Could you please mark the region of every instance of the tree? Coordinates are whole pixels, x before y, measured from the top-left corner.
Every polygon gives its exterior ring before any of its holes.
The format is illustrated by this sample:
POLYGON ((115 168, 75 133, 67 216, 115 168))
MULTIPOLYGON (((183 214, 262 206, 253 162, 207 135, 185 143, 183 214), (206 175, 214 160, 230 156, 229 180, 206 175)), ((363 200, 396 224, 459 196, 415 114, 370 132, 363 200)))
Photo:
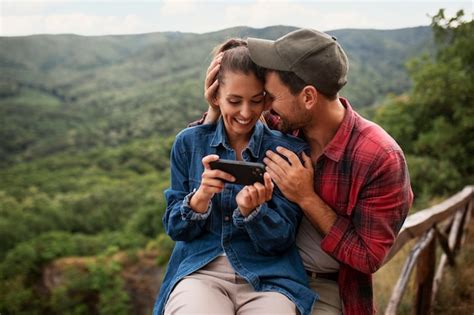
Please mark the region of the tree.
MULTIPOLYGON (((474 178, 474 116, 474 44, 474 21, 463 21, 464 14, 461 10, 453 18, 447 18, 442 8, 432 19, 432 26, 436 47, 435 55, 425 55, 411 61, 407 66, 413 82, 413 88, 407 98, 392 99, 376 111, 375 120, 397 139, 406 153, 418 157, 410 159, 417 162, 408 165, 414 174, 427 175, 422 183, 416 183, 418 190, 414 194, 422 192, 432 194, 449 193, 473 182, 474 178), (439 169, 429 173, 434 176, 447 177, 449 181, 435 181, 438 185, 433 185, 434 179, 420 169, 427 167, 428 160, 430 165, 444 166, 449 169, 439 169), (453 175, 455 180, 453 185, 453 175)), ((423 180, 423 176, 417 176, 417 180, 423 180)))

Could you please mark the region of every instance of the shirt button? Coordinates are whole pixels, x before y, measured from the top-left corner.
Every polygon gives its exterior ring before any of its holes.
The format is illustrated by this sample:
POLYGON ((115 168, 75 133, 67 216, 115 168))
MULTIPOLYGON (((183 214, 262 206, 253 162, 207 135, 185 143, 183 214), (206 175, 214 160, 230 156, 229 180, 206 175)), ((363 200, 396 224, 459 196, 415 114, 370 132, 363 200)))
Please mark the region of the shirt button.
POLYGON ((230 217, 229 216, 225 216, 224 219, 225 221, 229 221, 230 219, 230 217))

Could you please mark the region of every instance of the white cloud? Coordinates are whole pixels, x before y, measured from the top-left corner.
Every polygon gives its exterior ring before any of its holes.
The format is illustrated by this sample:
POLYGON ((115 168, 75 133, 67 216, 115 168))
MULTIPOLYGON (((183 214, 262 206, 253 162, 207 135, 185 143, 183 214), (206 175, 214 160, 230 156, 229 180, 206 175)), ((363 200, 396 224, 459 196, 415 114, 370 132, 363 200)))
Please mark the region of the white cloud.
POLYGON ((140 17, 135 15, 117 16, 102 16, 79 14, 50 15, 46 16, 37 15, 25 16, 10 16, 2 17, 2 34, 6 34, 10 36, 22 35, 35 33, 36 34, 48 34, 71 33, 85 35, 110 34, 128 34, 139 33, 150 27, 144 23, 140 17))
POLYGON ((173 16, 181 18, 184 16, 191 15, 195 14, 199 8, 199 3, 195 1, 175 0, 165 0, 161 2, 160 15, 166 17, 171 17, 173 16))
POLYGON ((365 25, 358 27, 364 27, 368 24, 360 14, 353 10, 348 9, 344 10, 336 10, 336 12, 332 12, 325 6, 315 3, 287 1, 280 0, 273 2, 259 0, 252 4, 244 6, 238 5, 234 5, 228 6, 224 13, 229 24, 236 25, 246 25, 256 27, 264 27, 270 25, 279 25, 281 24, 302 27, 308 27, 326 30, 340 28, 352 24, 365 25))
POLYGON ((22 1, 1 0, 0 36, 14 36, 44 33, 52 34, 71 33, 86 35, 147 33, 158 31, 209 32, 235 26, 247 26, 259 28, 279 24, 320 29, 324 31, 345 28, 368 28, 389 29, 422 25, 428 25, 431 19, 426 14, 434 15, 440 7, 445 7, 449 16, 459 9, 464 7, 467 18, 472 16, 472 3, 468 1, 459 2, 447 1, 407 0, 395 1, 381 0, 375 5, 375 0, 359 0, 355 1, 337 0, 330 1, 326 0, 234 0, 230 1, 214 0, 199 1, 195 0, 140 0, 136 2, 129 0, 35 0, 22 1))

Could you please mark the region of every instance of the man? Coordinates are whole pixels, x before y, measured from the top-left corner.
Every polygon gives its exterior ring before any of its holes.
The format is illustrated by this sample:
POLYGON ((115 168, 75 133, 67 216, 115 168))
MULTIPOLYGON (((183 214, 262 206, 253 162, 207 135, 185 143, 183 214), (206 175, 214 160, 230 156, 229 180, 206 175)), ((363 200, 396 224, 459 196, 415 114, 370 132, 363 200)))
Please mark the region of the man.
MULTIPOLYGON (((300 158, 285 148, 278 148, 276 152, 267 152, 265 161, 268 172, 285 197, 299 205, 305 214, 298 233, 297 243, 309 277, 310 286, 321 296, 313 309, 313 314, 375 314, 373 302, 372 274, 381 266, 403 223, 413 199, 406 162, 402 151, 397 144, 382 128, 358 115, 346 99, 339 97, 338 92, 347 83, 348 60, 345 53, 334 37, 314 30, 300 29, 273 41, 254 38, 247 39, 252 60, 258 65, 267 69, 265 88, 273 110, 266 116, 269 126, 285 132, 295 132, 309 143, 311 150, 311 157, 304 155, 300 158)), ((214 77, 219 69, 219 57, 209 67, 205 85, 205 95, 210 105, 218 87, 214 77)), ((211 105, 202 123, 214 123, 219 115, 218 110, 211 105)))

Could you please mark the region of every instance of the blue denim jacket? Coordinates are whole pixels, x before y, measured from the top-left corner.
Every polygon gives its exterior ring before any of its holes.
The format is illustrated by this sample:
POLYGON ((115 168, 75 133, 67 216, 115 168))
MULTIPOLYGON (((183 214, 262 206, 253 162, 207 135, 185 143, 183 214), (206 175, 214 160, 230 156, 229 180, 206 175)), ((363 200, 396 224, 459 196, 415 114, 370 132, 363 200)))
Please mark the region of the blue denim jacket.
MULTIPOLYGON (((167 233, 176 243, 152 314, 161 314, 172 290, 179 280, 203 267, 222 253, 226 254, 230 263, 238 274, 249 282, 256 291, 274 291, 282 293, 294 302, 301 314, 310 314, 316 295, 307 285, 307 278, 295 242, 295 236, 302 214, 298 206, 284 198, 280 190, 275 186, 272 199, 263 205, 246 218, 242 216, 237 208, 235 197, 244 186, 233 184, 226 184, 224 190, 213 197, 207 212, 202 214, 194 212, 189 206, 190 197, 199 186, 204 169, 201 161, 204 156, 215 153, 224 159, 236 159, 236 154, 228 143, 222 119, 217 124, 196 126, 183 130, 176 138, 171 154, 171 187, 165 191, 167 206, 163 221, 167 233)), ((299 154, 303 151, 309 151, 308 146, 301 140, 269 129, 258 121, 247 147, 242 153, 243 160, 261 163, 267 150, 275 150, 277 146, 283 146, 299 154)))

